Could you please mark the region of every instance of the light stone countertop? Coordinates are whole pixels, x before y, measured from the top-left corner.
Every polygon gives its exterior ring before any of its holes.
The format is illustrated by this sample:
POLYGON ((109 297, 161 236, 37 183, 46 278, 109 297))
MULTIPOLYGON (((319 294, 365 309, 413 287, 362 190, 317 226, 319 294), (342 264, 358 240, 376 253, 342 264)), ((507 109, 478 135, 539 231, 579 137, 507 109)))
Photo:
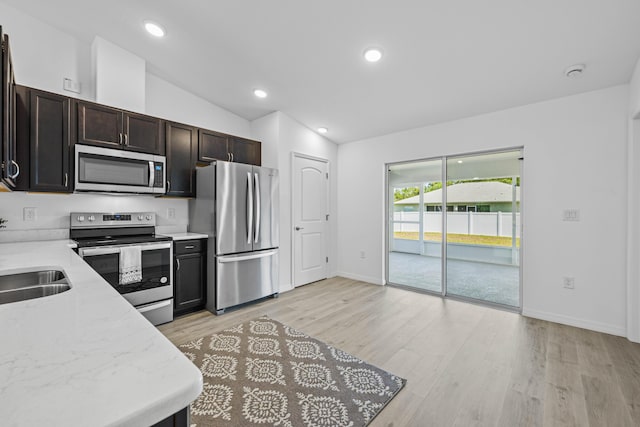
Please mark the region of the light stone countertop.
POLYGON ((161 233, 166 236, 172 237, 174 241, 186 240, 197 239, 206 239, 209 237, 207 234, 188 232, 184 232, 186 233, 161 233))
POLYGON ((197 398, 202 389, 202 377, 199 370, 169 341, 113 288, 105 281, 69 247, 70 241, 53 241, 0 244, 0 275, 38 269, 62 269, 70 281, 71 289, 60 294, 26 301, 0 305, 0 423, 4 426, 149 426, 184 408, 197 398))

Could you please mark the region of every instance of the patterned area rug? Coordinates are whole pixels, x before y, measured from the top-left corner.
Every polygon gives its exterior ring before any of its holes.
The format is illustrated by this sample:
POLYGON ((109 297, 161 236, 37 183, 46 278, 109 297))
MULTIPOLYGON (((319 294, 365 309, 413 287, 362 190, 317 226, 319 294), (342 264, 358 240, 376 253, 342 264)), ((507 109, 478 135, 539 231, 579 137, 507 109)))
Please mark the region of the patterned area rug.
POLYGON ((203 337, 179 346, 183 353, 200 368, 204 379, 203 393, 191 405, 191 425, 199 427, 210 426, 263 426, 268 425, 288 427, 299 426, 319 427, 340 426, 366 426, 402 388, 406 381, 292 328, 267 317, 261 317, 209 336, 203 337))

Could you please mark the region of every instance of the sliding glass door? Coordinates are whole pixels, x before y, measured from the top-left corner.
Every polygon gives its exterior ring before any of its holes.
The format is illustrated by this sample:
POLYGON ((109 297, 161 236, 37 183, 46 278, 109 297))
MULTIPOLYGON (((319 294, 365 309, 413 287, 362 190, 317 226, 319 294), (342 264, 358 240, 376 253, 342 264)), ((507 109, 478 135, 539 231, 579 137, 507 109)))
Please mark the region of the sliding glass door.
POLYGON ((428 161, 394 165, 389 167, 389 239, 388 281, 400 285, 440 293, 442 292, 442 213, 441 182, 443 161, 438 159, 428 161))
POLYGON ((389 222, 387 283, 458 298, 518 309, 521 305, 520 276, 520 237, 521 149, 507 151, 450 157, 388 165, 388 214, 389 222))

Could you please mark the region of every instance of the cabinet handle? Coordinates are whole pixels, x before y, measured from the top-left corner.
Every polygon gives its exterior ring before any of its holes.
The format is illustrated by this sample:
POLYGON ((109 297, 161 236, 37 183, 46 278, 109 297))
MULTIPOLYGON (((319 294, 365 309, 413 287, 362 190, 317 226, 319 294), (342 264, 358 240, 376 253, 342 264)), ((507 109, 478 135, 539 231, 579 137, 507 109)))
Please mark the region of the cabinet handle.
POLYGON ((128 143, 128 134, 124 134, 124 145, 126 146, 130 145, 128 143))
POLYGON ((167 180, 167 192, 170 192, 171 188, 171 185, 170 180, 167 180))
POLYGON ((187 245, 186 244, 185 249, 192 249, 196 246, 192 245, 187 245))
POLYGON ((234 154, 233 153, 229 153, 231 154, 231 160, 233 163, 234 159, 234 154))
POLYGON ((11 175, 8 175, 8 178, 13 179, 15 179, 19 176, 20 172, 20 168, 18 164, 13 160, 10 160, 11 164, 15 166, 16 171, 15 174, 11 175))
POLYGON ((228 160, 226 161, 231 161, 231 157, 230 153, 227 153, 228 160))
POLYGON ((118 142, 121 146, 123 142, 123 134, 121 133, 119 133, 119 138, 118 142))
POLYGON ((64 183, 64 187, 67 187, 68 185, 68 173, 65 173, 64 183))
POLYGON ((180 262, 179 258, 176 258, 177 269, 175 270, 180 270, 180 262))

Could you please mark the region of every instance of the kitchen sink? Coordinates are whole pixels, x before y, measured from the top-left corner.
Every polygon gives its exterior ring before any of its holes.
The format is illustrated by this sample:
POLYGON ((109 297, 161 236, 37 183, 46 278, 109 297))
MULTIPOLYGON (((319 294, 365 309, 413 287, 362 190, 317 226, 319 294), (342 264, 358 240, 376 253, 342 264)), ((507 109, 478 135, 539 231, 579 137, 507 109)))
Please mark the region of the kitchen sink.
POLYGON ((70 289, 70 286, 65 275, 62 271, 50 269, 48 270, 42 270, 30 271, 19 273, 0 275, 0 304, 10 303, 49 296, 61 293, 70 289))

